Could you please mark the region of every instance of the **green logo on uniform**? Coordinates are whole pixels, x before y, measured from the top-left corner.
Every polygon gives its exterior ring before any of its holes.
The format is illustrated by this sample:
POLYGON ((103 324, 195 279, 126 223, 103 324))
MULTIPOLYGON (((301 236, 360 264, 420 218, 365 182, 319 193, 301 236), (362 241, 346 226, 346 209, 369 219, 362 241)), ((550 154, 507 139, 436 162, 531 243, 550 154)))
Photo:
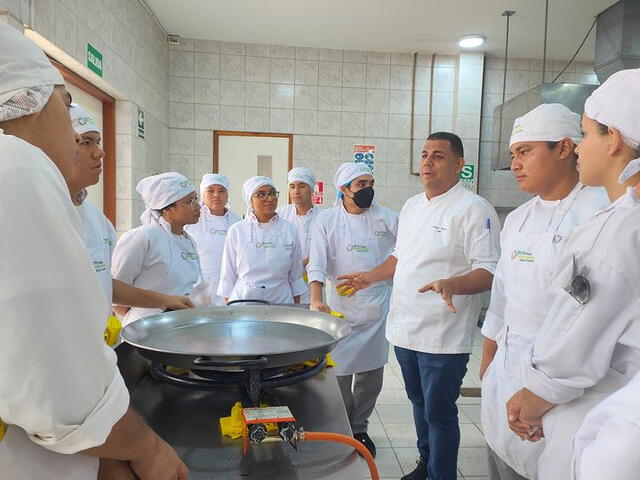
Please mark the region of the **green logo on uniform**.
POLYGON ((516 250, 514 250, 511 255, 511 259, 515 261, 516 260, 521 261, 519 262, 534 263, 535 261, 535 256, 533 253, 524 251, 516 250))
POLYGON ((104 261, 100 260, 94 260, 93 263, 96 273, 98 273, 102 272, 106 270, 106 265, 104 261))
POLYGON ((369 251, 368 247, 363 245, 353 244, 348 244, 346 248, 348 252, 349 251, 354 251, 360 253, 368 253, 369 251))

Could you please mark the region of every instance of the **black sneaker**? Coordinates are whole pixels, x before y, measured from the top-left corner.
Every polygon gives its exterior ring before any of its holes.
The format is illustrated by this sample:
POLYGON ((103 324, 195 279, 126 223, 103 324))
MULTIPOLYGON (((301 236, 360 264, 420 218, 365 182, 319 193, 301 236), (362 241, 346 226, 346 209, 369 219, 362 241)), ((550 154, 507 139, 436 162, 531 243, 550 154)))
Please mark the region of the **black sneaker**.
POLYGON ((366 433, 362 433, 354 434, 354 438, 360 442, 365 446, 372 456, 374 459, 376 456, 376 449, 375 445, 367 433, 365 432, 366 433))
POLYGON ((427 471, 426 464, 425 460, 421 457, 417 462, 417 467, 413 471, 406 475, 400 478, 402 480, 427 480, 427 471))

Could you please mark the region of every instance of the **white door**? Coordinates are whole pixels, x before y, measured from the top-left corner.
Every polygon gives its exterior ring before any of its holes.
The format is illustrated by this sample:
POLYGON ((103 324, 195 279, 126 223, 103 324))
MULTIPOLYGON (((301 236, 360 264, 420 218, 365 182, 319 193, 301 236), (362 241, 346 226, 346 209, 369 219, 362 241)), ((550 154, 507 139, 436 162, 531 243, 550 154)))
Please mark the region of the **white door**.
POLYGON ((218 140, 218 172, 227 176, 231 182, 230 193, 231 209, 242 217, 246 209, 242 194, 242 185, 246 179, 256 175, 264 175, 272 178, 280 195, 278 204, 282 205, 288 202, 288 184, 287 177, 289 166, 289 137, 280 137, 232 135, 219 135, 218 140))
MULTIPOLYGON (((79 104, 88 112, 102 132, 103 121, 102 112, 103 107, 102 102, 91 95, 76 87, 68 82, 66 87, 72 97, 73 102, 79 104)), ((101 175, 98 184, 92 186, 87 189, 88 193, 88 199, 103 211, 103 175, 101 175)))

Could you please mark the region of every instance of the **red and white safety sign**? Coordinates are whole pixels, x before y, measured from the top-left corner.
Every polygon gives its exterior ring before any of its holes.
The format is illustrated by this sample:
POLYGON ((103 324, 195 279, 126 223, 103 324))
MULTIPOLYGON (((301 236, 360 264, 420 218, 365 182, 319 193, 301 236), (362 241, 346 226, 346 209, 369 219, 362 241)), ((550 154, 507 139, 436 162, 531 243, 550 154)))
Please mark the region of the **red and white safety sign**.
POLYGON ((322 205, 324 202, 324 182, 317 182, 316 181, 314 190, 312 194, 312 204, 317 205, 322 205))

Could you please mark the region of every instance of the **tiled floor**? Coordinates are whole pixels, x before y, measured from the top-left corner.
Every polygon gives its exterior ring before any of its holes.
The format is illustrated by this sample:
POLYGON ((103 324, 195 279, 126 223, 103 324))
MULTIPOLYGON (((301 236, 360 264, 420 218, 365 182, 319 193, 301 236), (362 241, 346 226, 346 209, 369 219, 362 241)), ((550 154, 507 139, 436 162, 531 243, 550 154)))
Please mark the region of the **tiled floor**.
MULTIPOLYGON (((416 445, 416 436, 411 407, 404 390, 400 369, 392 349, 390 350, 389 363, 386 367, 383 388, 377 402, 376 410, 370 419, 369 434, 377 446, 376 462, 382 479, 389 480, 396 480, 413 470, 418 456, 416 445)), ((485 448, 480 422, 480 398, 460 397, 458 401, 461 433, 461 442, 458 465, 459 480, 487 480, 487 468, 485 448)), ((468 372, 463 383, 463 387, 480 387, 478 375, 482 345, 482 337, 478 328, 473 349, 468 366, 468 372)))

